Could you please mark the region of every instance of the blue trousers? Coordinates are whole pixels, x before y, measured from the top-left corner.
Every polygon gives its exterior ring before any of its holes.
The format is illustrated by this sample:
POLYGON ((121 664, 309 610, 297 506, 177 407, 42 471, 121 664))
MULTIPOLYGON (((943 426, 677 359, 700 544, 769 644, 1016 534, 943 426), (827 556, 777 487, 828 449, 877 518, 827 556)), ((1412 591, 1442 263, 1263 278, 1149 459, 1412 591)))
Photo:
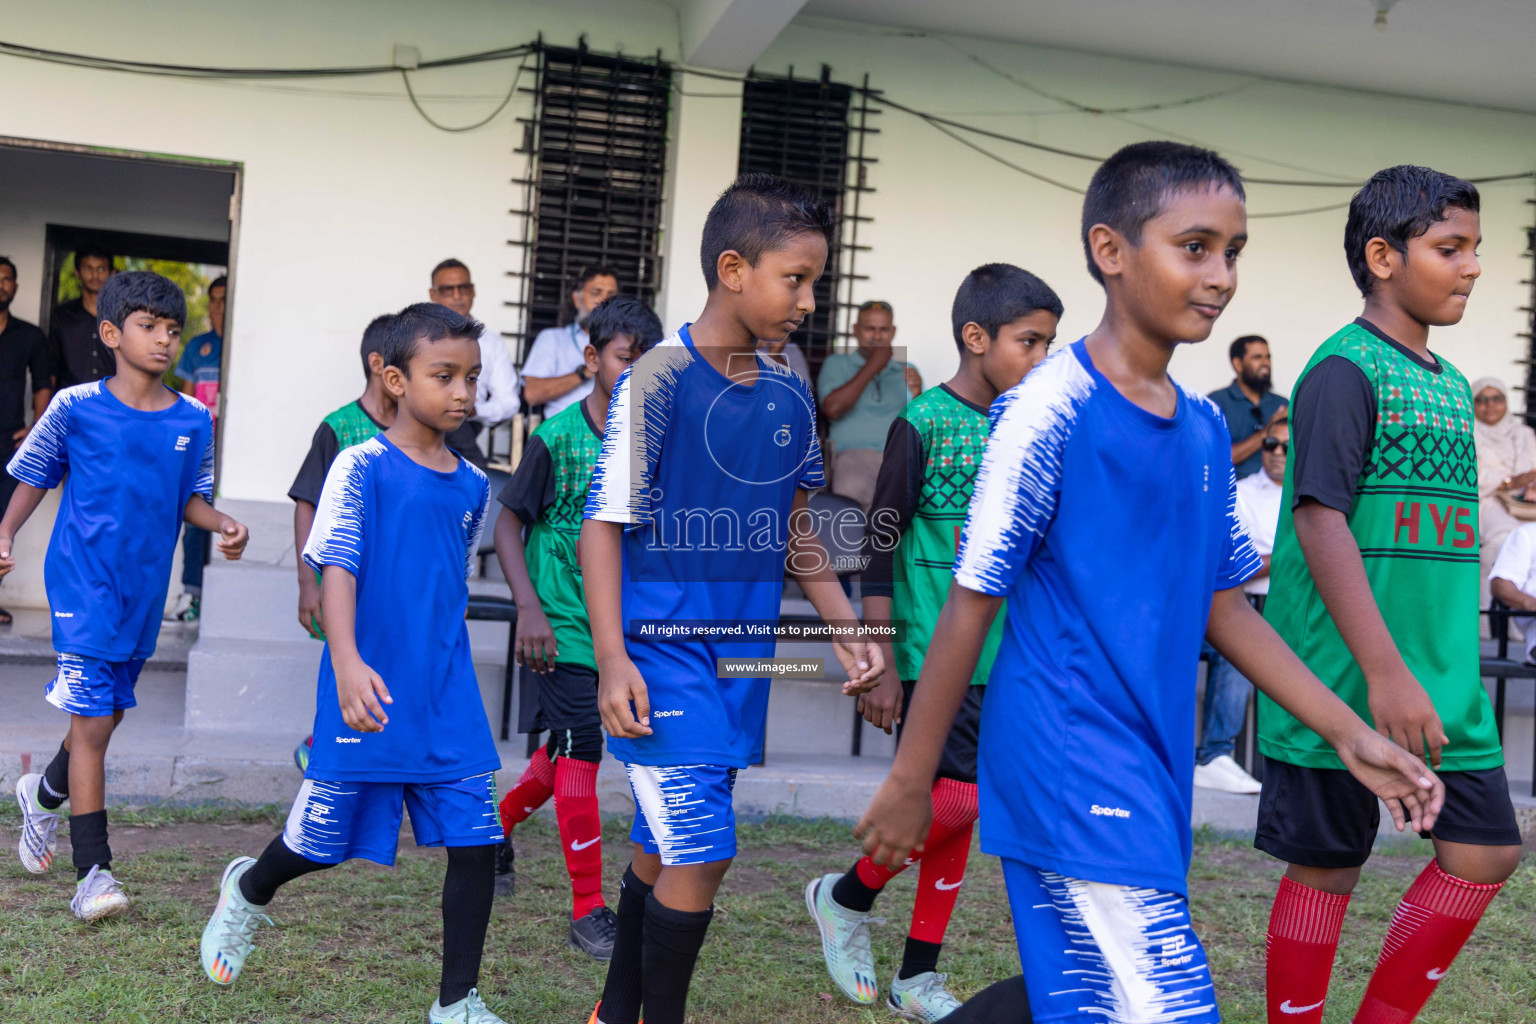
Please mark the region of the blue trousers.
POLYGON ((1196 764, 1206 764, 1220 756, 1233 754, 1237 736, 1244 726, 1249 699, 1253 691, 1252 684, 1228 661, 1206 644, 1209 655, 1208 673, 1203 706, 1203 721, 1200 744, 1196 752, 1196 764))
POLYGON ((203 584, 204 568, 209 559, 210 549, 210 536, 209 532, 187 523, 184 528, 182 543, 184 561, 182 579, 183 587, 200 592, 203 584))

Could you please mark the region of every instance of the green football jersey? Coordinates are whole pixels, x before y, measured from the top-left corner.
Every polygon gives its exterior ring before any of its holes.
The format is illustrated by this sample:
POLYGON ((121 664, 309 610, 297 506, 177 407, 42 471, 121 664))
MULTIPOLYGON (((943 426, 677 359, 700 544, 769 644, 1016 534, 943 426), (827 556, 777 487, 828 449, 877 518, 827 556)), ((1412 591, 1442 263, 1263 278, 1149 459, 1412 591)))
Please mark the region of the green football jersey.
MULTIPOLYGON (((1360 368, 1375 400, 1373 428, 1346 520, 1360 551, 1373 597, 1405 663, 1432 700, 1450 742, 1443 748, 1443 770, 1477 770, 1501 766, 1504 758, 1491 706, 1480 678, 1478 501, 1472 394, 1465 378, 1441 357, 1438 373, 1358 320, 1330 337, 1313 356, 1294 390, 1293 426, 1308 422, 1306 379, 1324 360, 1337 355, 1360 368)), ((1265 617, 1308 667, 1369 723, 1367 682, 1323 604, 1296 537, 1292 510, 1300 452, 1294 449, 1287 468, 1265 617)), ((1327 742, 1261 695, 1259 719, 1260 749, 1265 756, 1304 767, 1339 769, 1344 766, 1327 742)), ((1351 410, 1330 407, 1330 422, 1340 422, 1351 410)), ((1310 448, 1306 458, 1327 458, 1330 452, 1310 448)))
POLYGON ((590 627, 584 598, 577 546, 593 469, 601 447, 601 430, 590 418, 585 401, 576 402, 543 422, 532 434, 521 461, 501 500, 527 523, 533 517, 526 544, 527 567, 538 598, 555 634, 559 663, 578 664, 596 670, 590 627))
POLYGON ((368 440, 380 433, 379 425, 369 416, 358 401, 354 401, 328 414, 323 422, 330 426, 338 441, 338 450, 344 450, 368 440))
MULTIPOLYGON (((909 429, 892 433, 887 443, 907 445, 906 458, 921 457, 921 482, 909 511, 910 518, 893 555, 892 621, 905 623, 904 637, 894 646, 897 667, 901 680, 917 679, 952 581, 958 545, 990 429, 987 409, 970 404, 942 385, 929 390, 907 404, 897 422, 909 429)), ((971 684, 986 684, 1001 639, 1005 610, 1001 608, 988 634, 971 684)))

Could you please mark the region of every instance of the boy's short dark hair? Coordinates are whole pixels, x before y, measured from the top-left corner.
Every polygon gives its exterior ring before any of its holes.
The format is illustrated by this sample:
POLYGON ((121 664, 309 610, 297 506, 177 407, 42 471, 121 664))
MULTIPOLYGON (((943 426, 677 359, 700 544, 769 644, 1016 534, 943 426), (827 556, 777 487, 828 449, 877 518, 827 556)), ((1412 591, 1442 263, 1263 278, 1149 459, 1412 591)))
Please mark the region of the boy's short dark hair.
POLYGON ((831 245, 834 220, 832 209, 811 191, 774 175, 763 173, 748 173, 741 176, 720 195, 707 216, 701 243, 701 263, 707 288, 712 291, 718 282, 717 265, 720 254, 734 249, 751 265, 755 267, 763 254, 780 247, 794 236, 807 233, 818 233, 831 245))
POLYGON ((484 331, 484 325, 473 317, 457 313, 445 306, 435 303, 423 302, 409 305, 393 316, 388 326, 384 350, 385 365, 397 367, 408 374, 408 364, 417 352, 422 342, 434 342, 448 338, 466 338, 478 341, 484 331))
POLYGON ((443 260, 433 268, 429 277, 434 279, 439 272, 450 269, 461 269, 468 273, 469 269, 464 263, 455 258, 448 258, 443 260))
POLYGON ((19 276, 19 272, 14 263, 8 256, 0 256, 0 266, 9 267, 12 271, 14 276, 19 276))
POLYGON ((392 323, 396 314, 386 313, 373 319, 363 331, 360 352, 365 381, 371 378, 370 355, 376 353, 384 357, 390 341, 392 323))
POLYGON ((156 317, 164 317, 184 325, 186 318, 185 297, 177 285, 161 275, 148 271, 127 271, 110 276, 97 298, 97 323, 111 322, 121 331, 128 316, 135 312, 147 312, 156 317))
POLYGON ((962 332, 966 323, 976 322, 994 341, 1001 327, 1038 310, 1044 310, 1060 318, 1064 308, 1057 294, 1041 279, 1022 268, 1007 263, 990 263, 975 268, 966 277, 957 291, 952 308, 951 318, 955 342, 963 351, 964 345, 962 332))
POLYGON ((74 249, 74 265, 77 271, 84 259, 90 257, 102 259, 107 263, 109 268, 113 267, 114 257, 107 249, 96 243, 87 243, 74 249))
POLYGON ((225 288, 227 293, 227 287, 228 283, 226 275, 221 275, 208 284, 208 290, 209 294, 215 288, 225 288))
POLYGON ((1407 260, 1408 240, 1423 234, 1434 224, 1445 219, 1448 208, 1459 208, 1475 213, 1480 211, 1480 196, 1476 187, 1467 181, 1423 166, 1400 165, 1377 171, 1353 197, 1350 203, 1344 239, 1346 258, 1353 278, 1362 295, 1368 295, 1376 282, 1366 264, 1365 247, 1372 238, 1381 237, 1407 260))
POLYGON ((1248 347, 1252 344, 1258 343, 1268 345, 1267 339, 1259 334, 1242 335, 1235 339, 1229 347, 1229 360, 1241 360, 1245 358, 1248 347))
POLYGON ((613 277, 616 282, 620 279, 617 270, 610 265, 589 265, 583 267, 573 287, 573 291, 583 290, 588 283, 596 277, 605 276, 613 277))
POLYGON ((1089 246, 1089 231, 1096 223, 1108 225, 1134 245, 1140 245, 1142 227, 1161 212, 1168 195, 1208 185, 1227 186, 1246 202, 1241 176, 1232 164, 1212 150, 1170 141, 1150 141, 1126 145, 1104 161, 1094 173, 1084 198, 1080 233, 1090 274, 1102 285, 1104 280, 1094 261, 1089 246))
POLYGON ((638 298, 626 295, 614 295, 598 305, 591 314, 586 328, 590 344, 599 352, 618 335, 627 335, 632 338, 638 354, 664 338, 664 332, 661 322, 653 310, 638 298))

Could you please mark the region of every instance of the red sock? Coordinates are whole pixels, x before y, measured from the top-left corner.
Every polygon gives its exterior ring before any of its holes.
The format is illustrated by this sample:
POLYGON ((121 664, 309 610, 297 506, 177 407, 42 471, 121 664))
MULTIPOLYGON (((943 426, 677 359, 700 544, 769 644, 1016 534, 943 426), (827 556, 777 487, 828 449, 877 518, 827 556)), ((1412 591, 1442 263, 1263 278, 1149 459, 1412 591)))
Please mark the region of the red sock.
POLYGON ((549 799, 554 790, 556 771, 547 756, 545 749, 541 746, 537 751, 515 786, 500 802, 499 809, 503 830, 509 834, 514 827, 526 819, 549 799))
POLYGON ((1409 888, 1395 912, 1376 966, 1354 1024, 1409 1024, 1430 997, 1503 883, 1481 884, 1468 882, 1447 874, 1434 859, 1409 888))
POLYGON ((599 764, 561 756, 556 765, 555 806, 562 848, 572 886, 573 900, 573 919, 579 919, 595 908, 605 906, 602 894, 601 820, 596 789, 599 764))
POLYGON ((1350 899, 1349 895, 1326 893, 1282 876, 1270 918, 1266 943, 1266 998, 1269 1024, 1320 1024, 1344 916, 1350 899))
MULTIPOLYGON (((931 855, 963 829, 967 835, 967 845, 972 827, 978 816, 977 785, 940 777, 935 782, 931 792, 933 820, 921 854, 914 854, 901 869, 893 870, 876 864, 866 855, 856 865, 856 872, 861 882, 870 889, 881 890, 888 881, 907 866, 931 855)), ((958 870, 963 874, 964 860, 962 856, 958 870)), ((947 879, 946 884, 955 879, 947 879)))

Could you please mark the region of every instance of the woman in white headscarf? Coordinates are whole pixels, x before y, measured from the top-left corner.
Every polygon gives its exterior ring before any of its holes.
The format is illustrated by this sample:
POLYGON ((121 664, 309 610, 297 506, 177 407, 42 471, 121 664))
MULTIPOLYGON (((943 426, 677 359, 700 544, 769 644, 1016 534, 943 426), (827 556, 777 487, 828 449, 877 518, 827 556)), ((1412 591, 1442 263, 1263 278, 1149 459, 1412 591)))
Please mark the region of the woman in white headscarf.
POLYGON ((1508 388, 1497 378, 1483 377, 1473 382, 1475 422, 1474 433, 1477 459, 1480 514, 1480 550, 1482 569, 1482 603, 1485 608, 1489 603, 1488 574, 1503 542, 1520 523, 1506 509, 1495 495, 1499 490, 1519 490, 1536 483, 1536 433, 1518 417, 1509 413, 1508 388))

